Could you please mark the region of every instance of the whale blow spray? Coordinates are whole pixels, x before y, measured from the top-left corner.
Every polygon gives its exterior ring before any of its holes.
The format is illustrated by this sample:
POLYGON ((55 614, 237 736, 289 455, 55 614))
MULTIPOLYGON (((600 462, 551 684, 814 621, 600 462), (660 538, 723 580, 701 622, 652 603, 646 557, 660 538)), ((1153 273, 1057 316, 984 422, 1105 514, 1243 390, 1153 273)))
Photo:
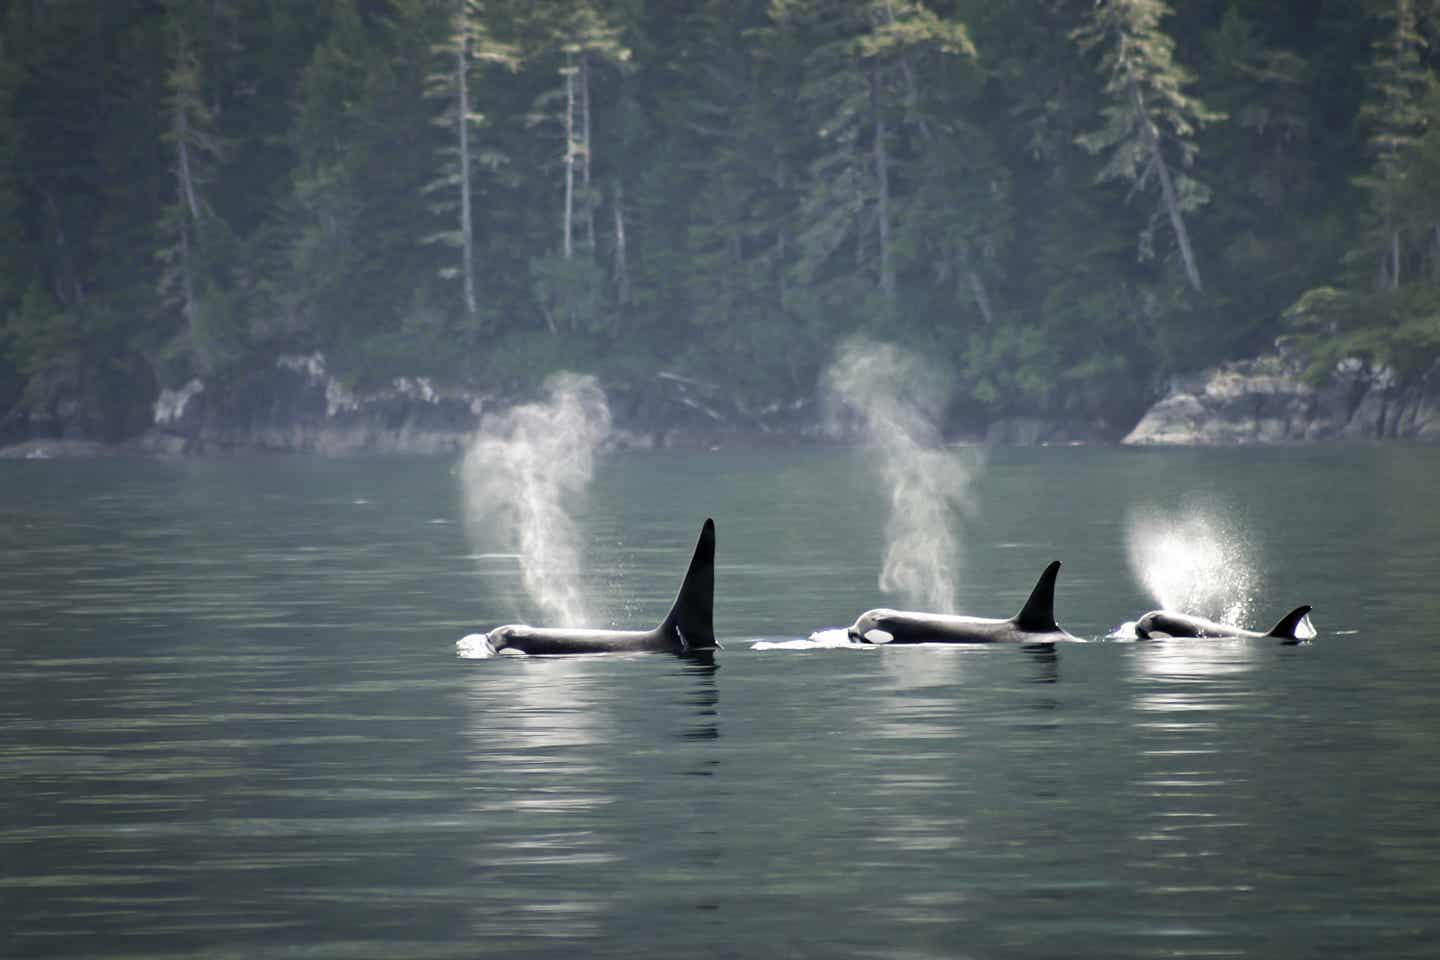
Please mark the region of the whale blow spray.
POLYGON ((956 527, 970 508, 969 491, 981 460, 974 451, 943 447, 939 424, 951 391, 936 371, 914 354, 858 336, 843 343, 823 379, 830 432, 857 435, 865 447, 871 469, 889 496, 885 554, 878 583, 881 590, 901 596, 906 602, 936 612, 953 612, 958 578, 956 527))
POLYGON ((1236 625, 1244 625, 1249 618, 1256 579, 1249 541, 1227 520, 1224 512, 1216 506, 1192 501, 1173 511, 1151 504, 1132 507, 1127 518, 1127 554, 1132 571, 1161 609, 1194 614, 1236 625))
POLYGON ((518 552, 525 591, 552 622, 562 626, 574 626, 589 621, 579 583, 579 539, 569 508, 584 493, 592 477, 595 453, 610 431, 611 416, 606 397, 594 377, 562 372, 548 377, 544 388, 549 400, 519 406, 483 418, 462 462, 461 478, 466 520, 472 542, 494 542, 498 535, 518 552))

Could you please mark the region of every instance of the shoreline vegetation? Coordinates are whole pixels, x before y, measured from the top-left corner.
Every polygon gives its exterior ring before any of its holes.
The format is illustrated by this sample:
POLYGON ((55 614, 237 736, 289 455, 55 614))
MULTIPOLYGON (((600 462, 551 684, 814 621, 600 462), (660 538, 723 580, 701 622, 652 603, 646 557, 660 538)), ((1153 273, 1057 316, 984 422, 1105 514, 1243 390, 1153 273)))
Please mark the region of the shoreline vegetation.
MULTIPOLYGON (((155 405, 153 427, 115 444, 80 438, 35 438, 0 448, 0 459, 90 459, 117 456, 151 457, 303 454, 333 457, 463 455, 485 416, 507 410, 521 399, 444 386, 425 378, 396 378, 387 386, 367 391, 351 390, 327 371, 323 356, 282 357, 273 370, 240 384, 208 386, 197 378, 177 390, 164 390, 155 405)), ((1407 440, 1440 443, 1440 364, 1416 385, 1403 386, 1389 370, 1352 361, 1326 386, 1308 384, 1298 363, 1278 353, 1249 361, 1238 361, 1173 381, 1169 391, 1125 434, 1099 432, 1091 422, 1018 418, 994 421, 982 431, 948 432, 947 443, 963 445, 1163 445, 1218 446, 1407 440)), ((661 372, 644 392, 622 384, 610 398, 617 413, 604 445, 622 449, 754 447, 852 443, 856 439, 827 425, 816 398, 777 400, 754 409, 738 402, 723 387, 661 372)))
POLYGON ((678 6, 598 0, 68 0, 0 0, 0 444, 6 457, 208 454, 265 449, 343 455, 458 451, 484 412, 527 398, 557 369, 595 375, 612 399, 620 444, 661 447, 826 442, 816 396, 837 344, 858 333, 926 356, 954 387, 943 431, 950 441, 1002 443, 1279 443, 1392 438, 1440 441, 1440 9, 1410 0, 1098 0, 707 0, 678 6))

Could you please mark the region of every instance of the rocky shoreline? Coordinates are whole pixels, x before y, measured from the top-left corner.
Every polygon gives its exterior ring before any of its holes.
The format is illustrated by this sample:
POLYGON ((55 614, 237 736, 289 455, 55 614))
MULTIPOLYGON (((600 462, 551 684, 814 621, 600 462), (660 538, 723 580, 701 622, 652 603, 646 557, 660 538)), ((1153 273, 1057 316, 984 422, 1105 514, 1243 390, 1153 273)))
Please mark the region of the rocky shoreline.
MULTIPOLYGON (((376 388, 357 391, 331 374, 320 354, 281 356, 273 366, 218 385, 194 380, 180 388, 163 390, 154 404, 151 428, 117 445, 81 438, 33 439, 0 449, 0 459, 91 459, 110 456, 154 457, 301 454, 329 457, 459 456, 485 416, 514 404, 518 397, 438 384, 424 377, 398 377, 376 388)), ((1304 380, 1301 360, 1278 352, 1172 380, 1166 393, 1119 442, 1125 445, 1243 445, 1403 439, 1440 443, 1440 362, 1416 380, 1402 382, 1391 369, 1354 359, 1343 361, 1326 384, 1314 387, 1304 380)), ((628 449, 790 446, 832 442, 814 398, 749 408, 721 386, 662 371, 650 383, 608 387, 615 423, 608 446, 628 449)), ((1012 417, 994 420, 982 434, 961 438, 966 442, 1011 446, 1102 444, 1116 442, 1118 431, 1080 420, 1012 417)))
POLYGON ((1289 444, 1336 441, 1410 440, 1440 443, 1440 362, 1419 377, 1403 382, 1392 369, 1351 357, 1341 362, 1326 383, 1316 387, 1304 381, 1302 361, 1281 351, 1253 359, 1233 362, 1196 375, 1174 378, 1166 395, 1152 406, 1121 442, 1126 445, 1210 445, 1289 444))
MULTIPOLYGON (((0 449, 0 459, 87 459, 109 456, 163 457, 298 454, 337 458, 404 456, 427 457, 460 455, 486 415, 511 407, 522 398, 439 384, 425 377, 397 377, 377 388, 353 389, 329 372, 322 354, 281 356, 272 366, 217 385, 194 379, 178 389, 163 389, 153 405, 153 424, 141 434, 114 445, 77 438, 34 438, 0 449)), ((749 408, 721 386, 663 371, 647 384, 607 389, 615 423, 606 442, 609 447, 633 449, 795 445, 825 440, 813 399, 771 403, 760 409, 749 408)))

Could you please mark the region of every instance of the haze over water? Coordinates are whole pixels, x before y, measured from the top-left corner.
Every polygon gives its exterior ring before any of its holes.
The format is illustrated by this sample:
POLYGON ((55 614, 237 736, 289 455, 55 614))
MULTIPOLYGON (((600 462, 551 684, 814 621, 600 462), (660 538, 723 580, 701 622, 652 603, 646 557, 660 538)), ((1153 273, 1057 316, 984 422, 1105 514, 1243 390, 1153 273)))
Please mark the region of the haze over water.
POLYGON ((972 479, 981 467, 978 451, 945 447, 939 426, 950 394, 946 380, 919 356, 892 345, 854 336, 842 344, 822 380, 832 434, 857 437, 869 471, 889 503, 885 530, 886 538, 878 581, 879 588, 907 605, 933 612, 954 613, 955 591, 959 579, 961 538, 964 518, 970 512, 972 479))
POLYGON ((1048 560, 1062 558, 1056 615, 1069 631, 1093 639, 1155 604, 1127 566, 1128 517, 1135 503, 1177 504, 1200 488, 1250 542, 1256 613, 1310 601, 1322 631, 1312 646, 1174 641, 1021 649, 758 652, 752 640, 794 640, 886 601, 875 580, 886 539, 887 498, 848 450, 620 454, 599 458, 573 524, 585 554, 582 601, 650 625, 668 608, 704 515, 718 521, 716 632, 726 645, 711 665, 662 655, 457 660, 454 639, 509 619, 527 591, 516 558, 475 559, 451 462, 0 463, 0 931, 0 955, 8 957, 768 957, 1432 957, 1440 925, 1440 844, 1432 813, 1440 779, 1432 678, 1440 674, 1439 517, 1433 507, 1440 449, 1372 447, 1236 451, 996 450, 975 483, 955 608, 984 616, 1013 613, 1048 560))
POLYGON ((487 414, 469 445, 461 466, 462 501, 472 542, 479 547, 498 543, 516 551, 528 599, 551 624, 569 627, 594 622, 580 587, 583 551, 573 514, 587 492, 593 474, 596 452, 610 432, 611 417, 607 399, 594 377, 563 372, 552 375, 545 383, 546 399, 487 414))

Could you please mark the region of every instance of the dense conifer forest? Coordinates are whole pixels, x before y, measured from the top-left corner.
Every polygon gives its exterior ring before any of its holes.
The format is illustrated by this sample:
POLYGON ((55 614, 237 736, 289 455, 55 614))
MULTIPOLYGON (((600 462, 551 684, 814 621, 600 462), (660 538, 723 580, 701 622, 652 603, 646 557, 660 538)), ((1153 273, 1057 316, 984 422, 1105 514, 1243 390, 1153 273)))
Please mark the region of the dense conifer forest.
POLYGON ((671 370, 760 400, 810 394, 837 341, 857 330, 921 350, 953 374, 958 419, 1034 413, 1131 422, 1171 374, 1258 352, 1285 336, 1320 377, 1342 356, 1361 355, 1415 377, 1440 355, 1440 123, 1436 62, 1440 3, 1429 0, 552 0, 0 0, 0 433, 19 434, 43 422, 110 440, 142 428, 159 388, 236 375, 287 354, 323 351, 332 370, 358 385, 409 373, 520 390, 561 366, 623 380, 671 370))

